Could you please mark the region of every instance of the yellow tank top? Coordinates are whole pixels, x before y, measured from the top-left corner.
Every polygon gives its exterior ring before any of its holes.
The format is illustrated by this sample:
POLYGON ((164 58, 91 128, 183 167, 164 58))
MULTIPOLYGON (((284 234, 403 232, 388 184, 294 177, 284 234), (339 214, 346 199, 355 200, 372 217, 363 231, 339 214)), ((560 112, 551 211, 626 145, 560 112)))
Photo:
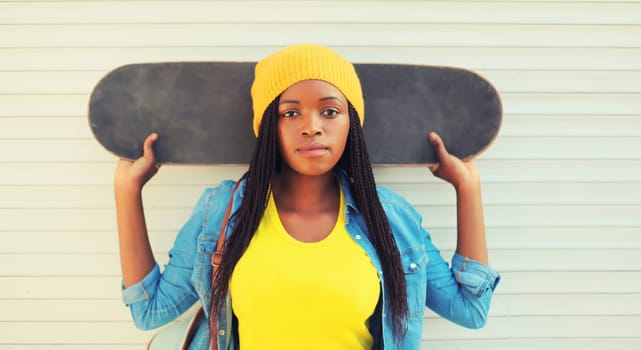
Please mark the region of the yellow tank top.
POLYGON ((281 222, 273 199, 271 195, 263 218, 248 248, 237 264, 231 278, 230 285, 232 308, 239 321, 240 348, 244 350, 253 349, 371 349, 373 340, 368 328, 368 319, 373 313, 380 295, 379 280, 375 269, 366 253, 349 235, 345 227, 345 203, 341 189, 340 211, 335 227, 324 240, 313 243, 302 243, 288 234, 281 222))

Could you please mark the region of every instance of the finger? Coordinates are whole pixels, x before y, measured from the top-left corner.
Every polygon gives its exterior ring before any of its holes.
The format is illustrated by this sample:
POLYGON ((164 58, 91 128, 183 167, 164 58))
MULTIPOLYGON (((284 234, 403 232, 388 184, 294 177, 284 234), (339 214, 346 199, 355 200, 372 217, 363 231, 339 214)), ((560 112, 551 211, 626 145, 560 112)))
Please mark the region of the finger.
POLYGON ((446 159, 446 158, 449 154, 440 136, 435 132, 430 132, 429 137, 431 143, 434 149, 439 160, 441 160, 446 159))
POLYGON ((156 133, 151 133, 145 140, 143 146, 143 156, 147 159, 153 164, 155 164, 155 156, 154 152, 153 147, 158 138, 158 134, 156 133))

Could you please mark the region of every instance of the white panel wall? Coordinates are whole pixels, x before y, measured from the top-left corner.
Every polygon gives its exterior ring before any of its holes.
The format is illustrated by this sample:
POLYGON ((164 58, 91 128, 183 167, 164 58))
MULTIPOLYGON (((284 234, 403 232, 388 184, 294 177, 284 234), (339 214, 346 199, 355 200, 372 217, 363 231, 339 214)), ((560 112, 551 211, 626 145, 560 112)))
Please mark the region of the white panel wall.
MULTIPOLYGON (((140 349, 152 334, 136 330, 119 298, 119 271, 112 188, 115 159, 94 141, 86 121, 87 99, 96 81, 118 65, 135 62, 179 60, 256 60, 279 47, 296 42, 316 42, 332 46, 353 61, 414 63, 457 66, 479 71, 496 85, 503 98, 505 113, 500 139, 477 162, 483 177, 491 262, 503 275, 486 328, 474 331, 458 328, 428 313, 424 336, 424 349, 641 349, 641 39, 641 1, 198 1, 0 1, 0 349, 140 349)), ((145 196, 152 239, 159 261, 165 261, 168 248, 203 187, 241 175, 243 168, 165 167, 147 188, 145 196)), ((437 244, 449 257, 455 245, 454 195, 449 187, 432 178, 426 169, 376 168, 377 181, 406 195, 422 212, 437 244)))

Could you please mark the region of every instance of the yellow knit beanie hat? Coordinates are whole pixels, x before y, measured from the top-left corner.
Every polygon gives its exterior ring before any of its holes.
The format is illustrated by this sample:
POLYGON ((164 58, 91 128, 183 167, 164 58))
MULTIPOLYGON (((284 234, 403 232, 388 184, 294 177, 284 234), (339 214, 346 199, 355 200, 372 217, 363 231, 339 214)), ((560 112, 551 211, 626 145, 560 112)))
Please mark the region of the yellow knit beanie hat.
POLYGON ((265 110, 273 100, 289 87, 303 80, 322 80, 331 84, 342 92, 358 113, 362 127, 364 119, 364 102, 360 82, 353 65, 333 50, 323 46, 312 44, 300 44, 287 47, 266 57, 255 66, 255 77, 251 89, 251 93, 253 105, 253 126, 255 135, 258 135, 260 126, 265 110))

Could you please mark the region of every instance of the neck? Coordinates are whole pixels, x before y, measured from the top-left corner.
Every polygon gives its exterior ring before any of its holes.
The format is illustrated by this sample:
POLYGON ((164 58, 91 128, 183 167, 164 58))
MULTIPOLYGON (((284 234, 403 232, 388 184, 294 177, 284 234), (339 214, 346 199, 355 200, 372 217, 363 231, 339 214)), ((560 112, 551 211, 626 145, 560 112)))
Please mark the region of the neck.
POLYGON ((278 208, 281 210, 308 212, 323 210, 329 207, 334 207, 339 200, 340 194, 339 187, 334 172, 316 176, 307 176, 298 174, 292 171, 284 170, 272 178, 272 191, 278 208))

